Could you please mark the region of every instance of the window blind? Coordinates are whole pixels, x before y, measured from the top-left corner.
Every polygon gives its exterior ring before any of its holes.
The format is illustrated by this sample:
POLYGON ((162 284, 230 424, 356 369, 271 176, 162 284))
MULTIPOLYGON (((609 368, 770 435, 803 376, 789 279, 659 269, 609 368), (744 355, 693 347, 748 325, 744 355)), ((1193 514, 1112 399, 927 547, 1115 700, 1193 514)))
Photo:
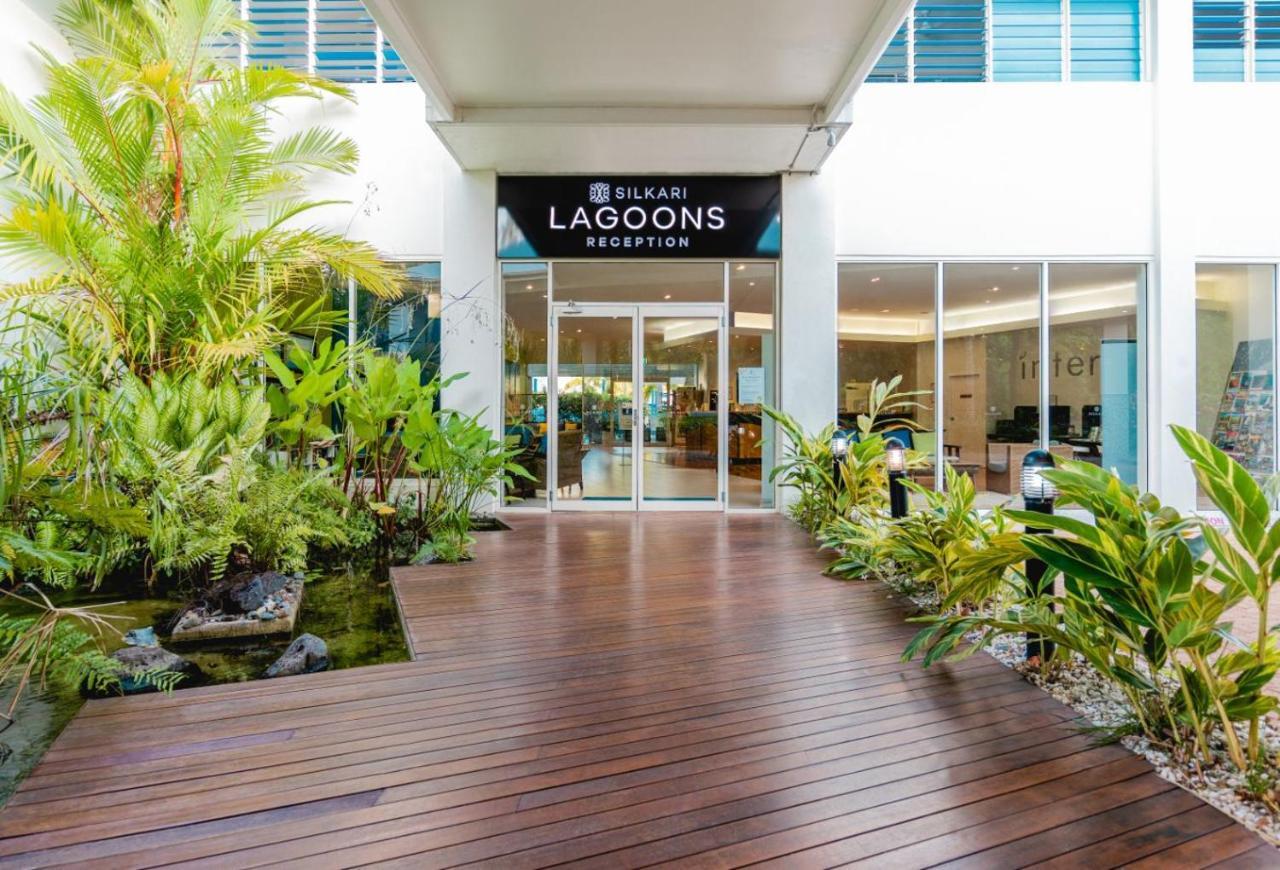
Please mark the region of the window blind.
POLYGON ((360 0, 314 0, 316 12, 315 50, 316 54, 315 70, 317 74, 338 82, 372 82, 377 80, 378 48, 377 26, 360 0))
POLYGON ((1142 75, 1141 34, 1141 0, 1071 0, 1070 11, 1071 79, 1083 81, 1139 81, 1142 75))
POLYGON ((1245 3, 1240 0, 1195 0, 1193 7, 1194 77, 1196 81, 1245 81, 1246 12, 1245 3))
POLYGON ((907 40, 908 22, 904 22, 889 43, 867 78, 868 82, 903 82, 908 80, 908 51, 907 40))
POLYGON ((249 18, 256 31, 247 43, 248 61, 251 65, 280 66, 296 70, 307 70, 309 66, 309 29, 307 0, 248 0, 249 18))
POLYGON ((981 0, 918 0, 915 7, 915 82, 983 82, 986 76, 986 4, 981 0))
POLYGON ((1280 81, 1280 3, 1275 0, 1257 0, 1255 11, 1255 79, 1259 81, 1280 81))
POLYGON ((1061 0, 992 0, 992 76, 995 81, 1059 81, 1062 77, 1062 25, 1061 0))

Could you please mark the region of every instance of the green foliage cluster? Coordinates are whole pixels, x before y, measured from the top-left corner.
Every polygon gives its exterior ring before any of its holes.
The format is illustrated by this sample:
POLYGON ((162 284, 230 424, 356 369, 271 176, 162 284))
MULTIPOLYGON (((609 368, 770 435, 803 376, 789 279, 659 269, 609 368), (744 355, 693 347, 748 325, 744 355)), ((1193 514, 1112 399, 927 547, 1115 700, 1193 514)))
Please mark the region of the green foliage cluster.
MULTIPOLYGON (((473 419, 439 409, 440 382, 424 382, 418 363, 391 359, 325 337, 342 313, 330 311, 330 287, 353 280, 380 299, 399 299, 405 289, 402 271, 369 246, 307 224, 314 209, 330 204, 307 197, 307 184, 316 173, 353 173, 358 161, 354 142, 330 129, 312 128, 281 136, 271 130, 282 100, 351 98, 345 87, 300 72, 238 65, 220 49, 246 28, 231 0, 67 0, 56 20, 74 55, 69 61, 46 56, 47 92, 26 104, 0 84, 0 171, 6 204, 0 211, 0 257, 30 277, 0 287, 0 590, 9 605, 0 621, 0 677, 23 689, 38 675, 105 689, 118 684, 115 665, 101 652, 112 618, 86 609, 56 607, 34 584, 98 586, 109 574, 170 588, 206 587, 233 569, 301 570, 315 552, 362 548, 396 531, 396 501, 414 494, 442 552, 466 557, 470 510, 504 478, 525 472, 512 462, 514 452, 473 419)), ((161 688, 171 688, 170 676, 142 675, 161 688)))
POLYGON ((924 504, 899 521, 888 520, 875 500, 824 524, 818 540, 838 553, 830 572, 843 577, 874 577, 894 584, 905 575, 911 592, 933 591, 939 600, 938 613, 916 618, 925 625, 904 652, 904 660, 922 655, 925 665, 974 654, 1002 635, 1039 636, 1055 643, 1054 659, 1041 663, 1047 669, 1075 654, 1127 697, 1133 720, 1112 729, 1115 734, 1139 733, 1185 757, 1212 764, 1214 741, 1221 741, 1230 760, 1266 793, 1274 784, 1277 759, 1269 758, 1260 736, 1260 721, 1280 704, 1265 688, 1280 668, 1275 626, 1266 625, 1271 588, 1280 578, 1280 522, 1273 522, 1268 495, 1249 473, 1194 431, 1173 426, 1174 434, 1202 487, 1226 518, 1229 533, 1196 516, 1186 516, 1093 464, 1067 461, 1045 474, 1059 489, 1059 507, 1083 509, 1091 520, 999 508, 983 516, 975 507, 972 481, 948 468, 944 493, 907 483, 924 504), (1242 603, 1251 604, 1259 626, 1253 638, 1238 637, 1225 614, 1242 603), (1033 589, 1024 570, 1029 558, 1041 560, 1049 571, 1033 589), (1052 530, 1051 535, 1023 532, 1014 525, 1052 530))
MULTIPOLYGON (((763 411, 774 421, 785 436, 782 461, 770 471, 770 479, 796 491, 797 497, 788 507, 789 515, 812 534, 819 535, 832 523, 851 519, 858 520, 884 512, 888 505, 884 439, 881 433, 888 429, 916 426, 913 420, 899 416, 923 405, 913 399, 924 391, 898 392, 902 377, 898 375, 887 382, 872 381, 868 412, 857 417, 856 439, 849 438, 847 452, 838 466, 830 444, 838 431, 833 423, 814 435, 806 432, 792 416, 767 406, 763 411)), ((913 467, 928 462, 927 458, 911 452, 907 463, 913 467)))

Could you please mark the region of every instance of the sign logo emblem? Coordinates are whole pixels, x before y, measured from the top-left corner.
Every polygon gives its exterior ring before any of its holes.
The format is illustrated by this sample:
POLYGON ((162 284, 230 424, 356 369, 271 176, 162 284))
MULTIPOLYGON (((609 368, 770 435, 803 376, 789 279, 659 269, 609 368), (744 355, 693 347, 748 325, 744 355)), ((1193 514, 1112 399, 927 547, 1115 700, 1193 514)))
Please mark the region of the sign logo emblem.
POLYGON ((589 185, 588 195, 589 201, 593 204, 602 205, 610 202, 610 185, 606 182, 594 182, 589 185))

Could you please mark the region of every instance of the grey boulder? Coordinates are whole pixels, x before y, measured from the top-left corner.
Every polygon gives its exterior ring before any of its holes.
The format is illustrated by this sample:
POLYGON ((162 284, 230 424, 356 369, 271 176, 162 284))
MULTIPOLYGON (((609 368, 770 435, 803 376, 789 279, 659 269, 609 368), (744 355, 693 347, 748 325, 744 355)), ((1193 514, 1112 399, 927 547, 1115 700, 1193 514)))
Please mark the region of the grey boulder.
POLYGON ((170 673, 183 675, 184 679, 179 684, 186 684, 200 675, 199 669, 194 663, 157 645, 153 646, 127 646, 112 653, 110 657, 120 665, 119 678, 123 694, 133 694, 156 691, 156 687, 142 676, 145 672, 156 673, 170 673))
POLYGON ((290 676, 326 670, 329 665, 327 645, 323 640, 309 633, 304 633, 294 640, 285 651, 265 672, 266 677, 290 676))

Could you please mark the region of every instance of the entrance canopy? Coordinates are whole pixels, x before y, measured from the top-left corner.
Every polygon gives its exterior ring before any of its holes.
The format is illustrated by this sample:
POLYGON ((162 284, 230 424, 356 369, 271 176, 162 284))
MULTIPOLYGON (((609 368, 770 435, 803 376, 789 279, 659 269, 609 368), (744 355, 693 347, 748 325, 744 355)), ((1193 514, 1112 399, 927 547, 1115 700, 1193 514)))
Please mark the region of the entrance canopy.
POLYGON ((520 172, 744 172, 812 171, 818 168, 847 126, 847 104, 906 15, 911 0, 543 0, 539 3, 501 0, 368 0, 368 7, 426 93, 430 123, 464 168, 520 172))

